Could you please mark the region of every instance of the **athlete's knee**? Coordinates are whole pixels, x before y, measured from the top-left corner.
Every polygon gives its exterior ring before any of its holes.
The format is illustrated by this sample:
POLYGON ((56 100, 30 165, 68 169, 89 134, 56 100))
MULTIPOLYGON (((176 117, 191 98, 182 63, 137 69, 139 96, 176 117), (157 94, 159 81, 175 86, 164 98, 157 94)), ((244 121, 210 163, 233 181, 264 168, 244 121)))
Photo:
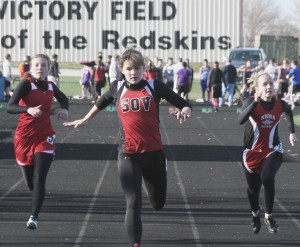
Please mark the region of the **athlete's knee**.
POLYGON ((248 187, 247 192, 249 195, 259 194, 260 188, 261 187, 257 187, 253 188, 248 187))
POLYGON ((126 202, 127 206, 128 209, 135 210, 141 210, 142 204, 141 200, 135 197, 129 197, 131 198, 127 198, 126 202))
POLYGON ((275 180, 273 177, 266 177, 262 178, 262 183, 264 187, 267 187, 274 186, 275 180))

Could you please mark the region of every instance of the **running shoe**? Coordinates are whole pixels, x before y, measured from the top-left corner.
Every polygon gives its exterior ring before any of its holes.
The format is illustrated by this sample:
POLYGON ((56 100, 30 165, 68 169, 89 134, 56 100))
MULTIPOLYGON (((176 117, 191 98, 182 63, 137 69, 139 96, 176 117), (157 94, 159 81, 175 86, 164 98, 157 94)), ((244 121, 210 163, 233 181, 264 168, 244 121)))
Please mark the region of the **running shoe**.
POLYGON ((260 230, 261 227, 260 214, 256 217, 253 216, 251 226, 252 224, 253 229, 253 232, 256 234, 258 234, 260 230))
POLYGON ((279 227, 276 223, 276 221, 272 218, 274 217, 270 217, 266 219, 264 219, 264 221, 268 228, 268 231, 271 233, 277 233, 279 231, 279 227))
POLYGON ((36 217, 32 215, 31 215, 27 223, 27 227, 32 230, 36 229, 37 227, 37 217, 36 217))

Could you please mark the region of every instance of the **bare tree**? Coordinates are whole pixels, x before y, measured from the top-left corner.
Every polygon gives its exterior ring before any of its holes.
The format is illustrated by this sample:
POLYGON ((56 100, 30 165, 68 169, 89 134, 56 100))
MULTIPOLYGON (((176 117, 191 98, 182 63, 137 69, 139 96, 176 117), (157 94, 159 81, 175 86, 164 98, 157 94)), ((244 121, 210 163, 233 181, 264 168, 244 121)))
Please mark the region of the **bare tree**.
MULTIPOLYGON (((299 37, 299 29, 296 24, 286 21, 282 21, 279 23, 272 23, 269 27, 265 34, 267 35, 282 36, 290 36, 299 37)), ((300 12, 300 9, 299 10, 300 12)))
POLYGON ((244 12, 243 10, 244 18, 244 32, 246 44, 243 44, 250 47, 254 45, 255 35, 266 34, 271 25, 278 20, 278 6, 271 0, 257 0, 247 1, 245 0, 243 4, 244 12))

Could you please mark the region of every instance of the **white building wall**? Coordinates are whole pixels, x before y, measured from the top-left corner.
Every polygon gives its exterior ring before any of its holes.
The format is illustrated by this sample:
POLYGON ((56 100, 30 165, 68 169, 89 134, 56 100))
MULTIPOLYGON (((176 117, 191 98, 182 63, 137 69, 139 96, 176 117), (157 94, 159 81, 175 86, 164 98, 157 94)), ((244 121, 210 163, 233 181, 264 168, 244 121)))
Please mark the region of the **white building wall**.
POLYGON ((15 61, 21 61, 23 56, 41 53, 52 54, 56 52, 59 56, 59 61, 77 61, 94 59, 98 51, 103 51, 104 56, 122 53, 125 48, 121 41, 131 36, 138 50, 150 58, 157 56, 163 58, 165 62, 168 57, 172 56, 175 60, 179 57, 190 58, 191 62, 199 62, 206 58, 210 61, 218 60, 222 61, 224 57, 228 55, 229 49, 241 45, 241 0, 151 0, 140 1, 89 0, 85 1, 77 0, 46 1, 30 0, 23 1, 15 0, 1 0, 0 5, 0 61, 6 53, 10 53, 15 61), (201 40, 210 37, 214 43, 211 47, 209 41, 204 42, 201 40), (164 20, 163 15, 170 17, 173 13, 171 20, 164 20), (106 41, 108 39, 116 39, 115 43, 106 41), (150 13, 158 20, 151 20, 150 13), (166 6, 166 12, 163 14, 163 6, 166 6), (71 13, 72 8, 79 15, 71 13), (117 10, 116 19, 112 14, 117 10), (67 45, 61 38, 67 39, 67 45), (94 5, 93 11, 87 12, 94 5), (113 34, 119 35, 118 40, 113 34), (105 36, 109 32, 114 33, 105 36))

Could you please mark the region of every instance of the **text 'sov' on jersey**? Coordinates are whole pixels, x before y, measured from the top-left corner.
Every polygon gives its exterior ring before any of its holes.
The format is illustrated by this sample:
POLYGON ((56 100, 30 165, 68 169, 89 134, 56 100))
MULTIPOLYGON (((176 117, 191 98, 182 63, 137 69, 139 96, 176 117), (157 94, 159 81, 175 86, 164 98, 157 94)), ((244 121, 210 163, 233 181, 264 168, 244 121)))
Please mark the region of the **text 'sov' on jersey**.
POLYGON ((275 100, 275 103, 272 109, 267 112, 259 102, 253 110, 249 119, 250 124, 248 123, 246 128, 252 128, 245 130, 245 140, 248 140, 248 143, 245 143, 245 149, 243 153, 243 162, 247 170, 252 173, 253 172, 260 173, 260 163, 270 154, 276 151, 282 153, 283 153, 282 143, 280 142, 278 134, 278 127, 281 117, 283 110, 282 104, 280 100, 275 100))
POLYGON ((45 136, 45 135, 49 136, 55 134, 51 124, 50 117, 50 111, 54 93, 52 83, 48 81, 48 90, 45 91, 39 90, 35 83, 30 77, 26 79, 31 85, 31 90, 28 95, 27 95, 19 101, 19 106, 35 107, 41 105, 40 109, 43 112, 41 116, 36 118, 27 113, 22 113, 19 117, 18 126, 16 130, 16 135, 21 136, 28 138, 28 137, 45 136))
POLYGON ((158 102, 156 102, 153 94, 153 90, 148 82, 143 88, 134 90, 129 90, 124 86, 120 87, 119 98, 117 102, 117 107, 119 116, 121 123, 121 146, 122 152, 130 154, 148 152, 162 149, 163 147, 159 130, 158 102))

